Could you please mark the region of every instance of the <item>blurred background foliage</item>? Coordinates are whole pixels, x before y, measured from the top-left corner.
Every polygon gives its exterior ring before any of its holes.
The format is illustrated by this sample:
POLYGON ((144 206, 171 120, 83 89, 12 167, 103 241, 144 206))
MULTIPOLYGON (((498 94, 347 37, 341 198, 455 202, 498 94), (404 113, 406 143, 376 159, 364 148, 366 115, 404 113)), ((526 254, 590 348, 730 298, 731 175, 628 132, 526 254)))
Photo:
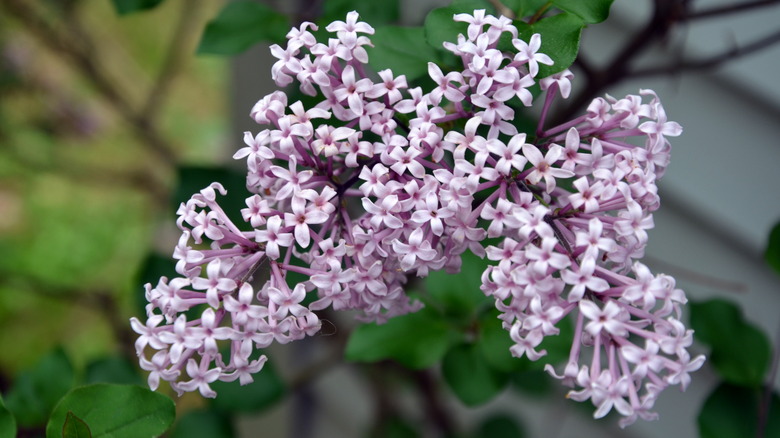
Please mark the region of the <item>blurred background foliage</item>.
POLYGON ((0 380, 5 390, 12 375, 31 365, 54 345, 62 345, 80 371, 89 361, 131 346, 126 320, 136 313, 140 268, 148 252, 159 242, 163 248, 169 241, 157 227, 168 214, 170 192, 176 181, 176 164, 201 164, 225 161, 227 142, 227 64, 225 58, 193 56, 201 31, 220 6, 220 2, 170 0, 145 13, 120 16, 111 1, 8 2, 0 18, 0 247, 0 380))
MULTIPOLYGON (((447 18, 455 11, 495 6, 523 15, 558 7, 575 26, 556 53, 566 53, 572 62, 583 27, 605 19, 611 0, 590 1, 591 10, 577 0, 454 0, 414 28, 394 27, 404 16, 398 1, 339 0, 279 3, 279 12, 258 2, 189 0, 0 0, 0 352, 0 438, 7 420, 2 402, 15 416, 20 436, 41 436, 49 413, 74 384, 108 382, 144 385, 145 375, 138 372, 129 317, 142 314, 143 285, 173 271, 169 256, 179 235, 172 221, 174 206, 215 179, 237 194, 235 213, 243 203, 243 170, 229 167, 237 136, 231 132, 229 58, 209 54, 234 55, 261 41, 279 41, 292 23, 306 19, 329 23, 357 7, 367 22, 386 27, 371 54, 374 67, 396 67, 424 75, 428 56, 451 62, 437 47, 441 36, 455 32, 447 18), (425 34, 433 45, 413 46, 425 34)), ((234 436, 235 415, 266 410, 288 394, 294 393, 301 424, 293 425, 292 435, 306 436, 308 383, 343 358, 362 364, 355 366, 378 405, 368 436, 418 436, 421 429, 387 393, 402 399, 411 388, 423 402, 425 418, 441 431, 454 433, 457 425, 436 394, 444 386, 466 406, 482 405, 510 386, 536 399, 562 388, 552 388, 539 365, 512 359, 507 351, 510 341, 476 286, 485 262, 468 259, 460 276, 437 273, 411 287, 427 304, 425 311, 393 320, 386 326, 364 325, 350 333, 350 324, 340 320, 321 337, 292 348, 292 355, 304 364, 280 379, 270 362, 249 388, 219 383, 220 398, 206 402, 195 393, 176 400, 178 424, 170 433, 173 437, 234 436), (313 343, 329 346, 322 356, 313 343), (431 366, 442 363, 440 376, 431 366)), ((761 384, 775 380, 770 341, 729 302, 715 301, 692 306, 694 327, 712 351, 711 364, 723 383, 713 394, 700 420, 702 436, 745 436, 742 419, 760 409, 758 398, 776 400, 761 384), (745 339, 753 339, 747 355, 745 339)), ((599 72, 580 61, 585 86, 566 113, 628 76, 631 59, 619 54, 599 72)), ((655 13, 633 42, 634 56, 668 37, 670 17, 684 21, 670 5, 686 3, 657 0, 655 13)), ((486 414, 468 436, 513 437, 524 436, 516 415, 486 414)), ((564 336, 549 340, 549 353, 564 359, 572 329, 564 324, 564 336)), ((768 258, 776 269, 780 264, 780 228, 776 228, 768 258)), ((780 412, 775 401, 768 430, 780 433, 780 412)), ((752 51, 777 41, 772 36, 752 51)), ((256 74, 265 80, 269 75, 267 67, 256 74)), ((715 56, 710 66, 726 61, 715 56)), ((578 406, 588 416, 591 408, 578 406)))

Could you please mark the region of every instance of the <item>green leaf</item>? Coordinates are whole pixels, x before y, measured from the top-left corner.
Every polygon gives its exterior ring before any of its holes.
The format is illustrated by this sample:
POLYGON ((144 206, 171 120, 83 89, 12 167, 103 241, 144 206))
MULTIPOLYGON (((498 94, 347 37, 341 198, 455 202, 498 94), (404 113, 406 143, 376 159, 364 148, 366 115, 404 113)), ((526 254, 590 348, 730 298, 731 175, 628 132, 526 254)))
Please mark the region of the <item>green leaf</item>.
POLYGON ((712 349, 709 361, 725 381, 741 385, 757 387, 762 385, 769 362, 771 349, 770 344, 765 334, 755 327, 744 320, 738 307, 729 301, 717 299, 704 302, 690 304, 691 314, 691 325, 695 332, 697 339, 709 345, 712 349))
POLYGON ((582 19, 586 23, 591 24, 600 23, 608 18, 610 8, 614 0, 590 0, 586 1, 578 0, 552 0, 553 4, 560 9, 576 15, 582 19))
MULTIPOLYGON (((195 438, 202 437, 207 438, 231 438, 236 436, 234 430, 230 417, 227 413, 214 410, 196 410, 190 412, 179 418, 171 434, 171 438, 195 438)), ((221 393, 218 398, 223 396, 221 393)))
POLYGON ((115 8, 118 14, 123 15, 146 10, 153 9, 163 2, 163 0, 112 0, 115 8))
POLYGON ((501 2, 509 8, 513 10, 518 18, 530 17, 536 14, 541 8, 547 9, 551 2, 548 0, 505 0, 501 2))
POLYGON ((504 414, 498 414, 483 420, 474 436, 476 438, 522 438, 526 436, 521 426, 517 421, 515 416, 511 416, 504 414))
POLYGON ((528 42, 533 34, 537 33, 541 34, 541 45, 540 52, 548 55, 555 62, 551 67, 540 63, 538 78, 543 78, 562 71, 572 65, 578 53, 581 32, 585 25, 582 19, 576 15, 564 12, 553 16, 547 17, 531 25, 520 22, 514 22, 519 31, 519 38, 528 42))
POLYGON ((449 274, 444 271, 432 271, 425 280, 426 291, 435 302, 443 307, 445 315, 456 317, 468 324, 472 318, 487 308, 492 307, 492 300, 488 299, 480 289, 482 274, 488 265, 487 261, 468 252, 463 254, 463 261, 460 272, 456 274, 449 274))
POLYGON ((62 429, 62 438, 92 438, 91 430, 83 420, 79 418, 72 412, 68 410, 65 422, 62 429))
POLYGON ((573 338, 574 327, 570 318, 564 318, 556 324, 560 331, 558 335, 547 335, 537 349, 537 351, 547 350, 547 355, 536 361, 530 361, 527 357, 517 358, 511 355, 509 348, 514 344, 509 335, 508 331, 504 329, 497 310, 493 309, 485 313, 479 320, 477 343, 488 363, 495 369, 510 372, 541 370, 548 363, 555 365, 564 361, 568 358, 573 338))
POLYGON ((266 41, 282 43, 290 27, 287 17, 263 4, 255 1, 243 0, 228 2, 216 18, 208 23, 197 50, 197 54, 234 55, 242 52, 261 41, 266 41))
POLYGON ((386 323, 379 325, 375 323, 361 325, 354 330, 350 337, 346 347, 345 356, 347 360, 358 362, 373 362, 388 359, 393 359, 406 366, 415 369, 427 368, 440 360, 457 337, 457 334, 441 316, 426 307, 417 312, 392 318, 386 323))
POLYGON ((766 250, 764 256, 767 263, 778 273, 780 273, 780 221, 773 228, 770 233, 766 250))
POLYGON ((364 1, 358 2, 354 0, 327 0, 323 6, 323 16, 318 21, 325 23, 329 23, 337 20, 344 21, 348 13, 354 10, 358 12, 360 17, 360 21, 365 22, 373 27, 398 22, 400 17, 400 0, 364 1))
POLYGON ((556 335, 549 335, 545 337, 541 344, 537 347, 537 351, 546 350, 548 354, 534 363, 537 369, 543 369, 545 363, 549 363, 554 365, 563 363, 568 359, 572 346, 574 335, 574 324, 571 317, 565 317, 555 325, 561 331, 556 335))
POLYGON ((445 381, 459 399, 468 406, 475 406, 483 404, 491 400, 505 388, 509 381, 509 375, 503 372, 498 371, 490 367, 479 348, 474 344, 463 343, 450 349, 444 357, 442 364, 442 373, 445 381))
POLYGON ((486 361, 494 368, 502 371, 509 372, 527 369, 530 365, 530 361, 513 357, 509 350, 513 343, 509 335, 509 332, 502 327, 502 322, 498 318, 499 312, 495 309, 483 316, 479 322, 477 343, 486 361))
POLYGON ((371 67, 376 70, 392 69, 394 75, 404 74, 409 81, 425 76, 428 70, 428 62, 434 62, 439 58, 435 48, 423 43, 424 39, 424 31, 422 27, 411 27, 385 26, 376 28, 375 34, 372 38, 373 47, 366 47, 371 67))
POLYGON ((90 425, 92 437, 131 438, 159 436, 169 428, 175 417, 175 407, 173 401, 166 396, 135 385, 120 385, 99 383, 75 388, 65 395, 56 406, 46 427, 46 438, 60 437, 69 411, 90 425))
MULTIPOLYGON (((211 384, 212 389, 216 391, 218 396, 210 402, 217 410, 228 413, 232 412, 239 413, 255 413, 270 408, 282 399, 286 393, 287 389, 271 362, 267 361, 260 372, 253 376, 254 382, 247 385, 241 386, 238 380, 230 382, 217 381, 211 384)), ((257 357, 253 356, 252 361, 257 357)), ((258 352, 254 353, 259 356, 258 352)))
MULTIPOLYGON (((756 436, 757 422, 759 415, 759 408, 762 398, 762 391, 738 386, 727 383, 722 383, 709 396, 702 407, 698 417, 699 438, 739 438, 756 436)), ((780 437, 780 397, 774 392, 771 398, 771 406, 768 415, 764 437, 780 437)))
POLYGON ((14 415, 18 423, 23 426, 35 426, 44 424, 52 409, 60 398, 70 389, 74 381, 74 371, 69 359, 61 348, 57 348, 41 358, 39 362, 31 369, 20 373, 15 380, 13 385, 6 397, 6 406, 14 415))
POLYGON ((90 362, 87 366, 84 380, 86 384, 93 383, 101 383, 132 384, 141 385, 145 384, 144 380, 137 371, 134 363, 122 356, 110 356, 90 362))
POLYGON ((513 386, 513 388, 524 394, 538 398, 550 393, 554 386, 553 382, 549 374, 541 369, 533 369, 527 371, 511 373, 511 379, 513 386))
POLYGON ((433 47, 439 50, 444 50, 443 45, 444 42, 457 42, 457 36, 460 34, 466 35, 468 24, 464 22, 457 22, 452 19, 455 14, 464 13, 473 14, 474 10, 481 9, 492 9, 491 5, 487 2, 482 0, 462 0, 458 1, 453 1, 451 5, 431 10, 426 16, 424 23, 425 37, 427 42, 433 47))
POLYGON ((0 437, 12 437, 16 436, 17 427, 15 419, 11 412, 6 408, 3 401, 2 396, 0 396, 0 437))

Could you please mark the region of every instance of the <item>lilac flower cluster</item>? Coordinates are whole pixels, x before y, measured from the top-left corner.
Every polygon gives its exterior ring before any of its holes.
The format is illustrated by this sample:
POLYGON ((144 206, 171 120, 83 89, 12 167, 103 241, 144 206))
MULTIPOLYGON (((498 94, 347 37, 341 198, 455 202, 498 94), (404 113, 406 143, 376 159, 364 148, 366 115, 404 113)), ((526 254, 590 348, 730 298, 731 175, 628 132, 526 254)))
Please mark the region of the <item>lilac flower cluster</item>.
POLYGON ((437 86, 429 91, 409 87, 404 76, 385 70, 372 77, 365 69, 372 28, 353 13, 325 28, 336 35, 325 44, 314 39, 312 22, 289 31, 287 47, 273 46, 272 77, 280 87, 296 82, 304 94, 323 98, 315 107, 305 108, 299 100, 289 105, 287 95, 279 90, 258 101, 250 115, 264 128, 257 134, 245 133, 245 145, 233 158, 247 160, 249 191, 241 226, 233 223, 218 204, 224 188, 216 182, 180 206, 177 223, 183 234, 174 252, 179 277, 146 286, 148 321, 130 320, 139 336, 136 347, 153 389, 164 379, 178 392, 199 390, 204 397, 216 396, 209 384, 217 380, 250 383, 267 358, 250 359, 253 350, 314 335, 321 327, 316 311, 328 308, 358 310, 363 320, 380 322, 422 307, 404 293, 408 275, 426 276, 431 270, 460 271, 461 255, 467 250, 496 262, 483 273, 481 291, 493 298, 513 342, 512 355, 537 360, 546 354, 537 348, 546 336, 558 334, 557 323, 571 313, 577 322, 570 356, 561 376, 548 364, 548 372, 573 388, 568 397, 594 403, 597 419, 615 408, 627 424, 639 417, 651 420, 653 402, 666 386, 678 384, 684 389, 705 358, 688 355, 693 333, 680 322, 680 307, 687 299, 669 275, 654 275, 640 262, 655 208, 659 206, 656 183, 669 162, 669 137, 681 134, 680 125, 669 121, 655 93, 646 90, 622 99, 596 99, 582 116, 554 128, 544 128, 548 110, 556 96, 568 97, 572 75, 568 70, 538 81, 545 99, 536 133, 518 133, 510 100, 531 107, 539 64, 553 64, 540 50, 540 35, 523 42, 509 19, 477 12, 455 15, 453 20, 468 23, 467 34, 444 46, 462 60, 463 70, 446 72, 429 62, 428 73, 437 86), (512 51, 498 50, 499 38, 511 37, 512 51), (290 286, 288 273, 303 274, 307 280, 290 286), (258 272, 270 272, 259 287, 251 281, 258 272), (219 340, 231 346, 227 358, 218 349, 219 340), (197 309, 201 316, 188 320, 184 313, 197 309))

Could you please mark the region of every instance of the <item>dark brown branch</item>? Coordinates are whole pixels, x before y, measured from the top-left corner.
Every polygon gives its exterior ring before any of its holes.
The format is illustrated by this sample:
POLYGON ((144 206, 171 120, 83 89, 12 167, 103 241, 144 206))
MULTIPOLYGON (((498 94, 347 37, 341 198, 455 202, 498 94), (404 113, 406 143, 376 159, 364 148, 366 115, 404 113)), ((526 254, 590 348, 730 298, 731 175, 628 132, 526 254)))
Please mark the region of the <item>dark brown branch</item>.
POLYGON ((636 70, 629 73, 630 77, 638 77, 678 73, 684 71, 699 70, 713 68, 737 58, 743 57, 764 49, 780 42, 780 31, 779 31, 741 47, 735 47, 723 53, 708 57, 699 59, 682 59, 674 63, 664 66, 653 67, 640 70, 636 70))
POLYGON ((70 34, 62 31, 47 21, 37 9, 34 2, 29 2, 22 0, 0 0, 0 3, 9 14, 23 23, 27 29, 31 32, 56 54, 67 59, 93 84, 95 88, 112 107, 128 122, 143 145, 169 166, 175 165, 176 159, 173 146, 153 126, 148 124, 142 111, 135 111, 128 96, 124 95, 114 84, 102 67, 96 61, 97 57, 93 56, 92 45, 85 32, 79 32, 75 38, 70 34))
POLYGON ((411 375, 423 399, 426 412, 426 417, 433 421, 442 436, 454 436, 456 431, 455 426, 447 410, 442 403, 436 380, 429 370, 420 370, 418 371, 411 371, 411 375))
POLYGON ((771 6, 780 4, 780 0, 758 0, 754 1, 731 5, 716 7, 696 12, 687 13, 686 20, 690 20, 715 17, 735 13, 743 12, 762 7, 771 6))
POLYGON ((288 384, 291 389, 296 390, 303 388, 324 373, 343 363, 344 353, 349 336, 349 332, 338 330, 332 321, 335 316, 331 310, 325 310, 317 312, 323 324, 323 328, 317 336, 324 337, 329 341, 329 351, 322 357, 316 361, 297 371, 296 374, 289 378, 288 384), (331 332, 323 333, 329 325, 333 331, 331 332))
POLYGON ((587 81, 591 82, 596 74, 596 72, 591 64, 588 60, 584 59, 584 55, 580 52, 574 61, 574 65, 578 67, 582 72, 584 74, 587 81))
POLYGON ((653 42, 666 36, 673 24, 680 21, 686 14, 685 5, 673 0, 656 0, 652 17, 642 30, 636 33, 612 59, 610 63, 603 70, 593 73, 585 89, 572 100, 568 107, 555 117, 551 124, 556 125, 571 118, 574 114, 582 109, 592 100, 593 96, 600 95, 607 88, 628 76, 631 63, 636 57, 647 49, 653 42))
POLYGON ((676 264, 667 262, 661 258, 657 258, 650 255, 645 255, 645 259, 648 263, 647 264, 672 275, 678 279, 683 279, 698 284, 698 285, 719 290, 740 294, 749 292, 746 284, 717 277, 686 268, 676 264))

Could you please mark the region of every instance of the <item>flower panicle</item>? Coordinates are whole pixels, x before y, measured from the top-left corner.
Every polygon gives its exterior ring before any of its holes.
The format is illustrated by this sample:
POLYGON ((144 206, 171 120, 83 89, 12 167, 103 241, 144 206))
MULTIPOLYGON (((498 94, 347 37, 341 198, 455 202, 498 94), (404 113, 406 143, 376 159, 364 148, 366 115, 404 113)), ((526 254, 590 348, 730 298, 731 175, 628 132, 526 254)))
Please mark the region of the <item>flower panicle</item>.
POLYGON ((556 97, 569 97, 573 75, 567 70, 538 80, 539 64, 552 65, 552 58, 540 52, 540 35, 522 41, 511 21, 478 11, 453 17, 468 24, 467 34, 443 46, 461 59, 464 68, 444 73, 434 62, 428 65, 434 89, 409 88, 406 77, 385 69, 373 77, 365 71, 373 29, 354 12, 325 28, 336 37, 319 43, 309 30, 317 27, 308 22, 289 32, 286 47, 272 46, 272 77, 280 88, 295 82, 303 93, 322 99, 309 109, 278 90, 259 100, 249 114, 262 128, 257 134, 247 132, 234 158, 246 160, 248 197, 241 213, 245 223, 235 225, 218 204, 224 188, 216 182, 182 204, 177 213, 182 236, 174 251, 178 276, 146 287, 148 321, 130 320, 139 336, 136 347, 153 389, 164 379, 180 393, 198 390, 204 397, 216 396, 209 384, 219 380, 249 383, 268 358, 252 354, 274 342, 285 343, 318 333, 321 325, 317 310, 359 310, 362 320, 379 322, 420 309, 423 305, 405 294, 408 275, 425 276, 433 270, 459 271, 463 252, 470 251, 493 262, 483 274, 481 290, 492 299, 513 342, 511 354, 541 361, 547 352, 537 349, 546 336, 558 334, 557 323, 570 315, 577 321, 569 359, 561 375, 548 363, 548 372, 572 388, 568 398, 593 402, 597 419, 613 409, 623 415, 623 426, 638 418, 653 419, 652 405, 663 388, 678 384, 684 389, 705 358, 689 356, 692 334, 679 320, 685 296, 669 275, 654 275, 641 261, 653 221, 652 214, 660 205, 656 184, 669 162, 669 139, 682 133, 679 125, 668 120, 658 97, 648 89, 618 100, 610 96, 594 100, 583 115, 556 127, 545 127, 546 110, 556 97), (535 133, 518 132, 510 99, 531 107, 535 102, 529 88, 539 81, 544 109, 535 133), (508 33, 514 52, 499 50, 497 41, 508 33), (288 273, 302 274, 307 280, 289 285, 288 273), (486 238, 501 239, 497 245, 485 245, 486 238), (258 272, 270 272, 261 282, 258 272), (217 346, 229 344, 228 354, 217 346))

